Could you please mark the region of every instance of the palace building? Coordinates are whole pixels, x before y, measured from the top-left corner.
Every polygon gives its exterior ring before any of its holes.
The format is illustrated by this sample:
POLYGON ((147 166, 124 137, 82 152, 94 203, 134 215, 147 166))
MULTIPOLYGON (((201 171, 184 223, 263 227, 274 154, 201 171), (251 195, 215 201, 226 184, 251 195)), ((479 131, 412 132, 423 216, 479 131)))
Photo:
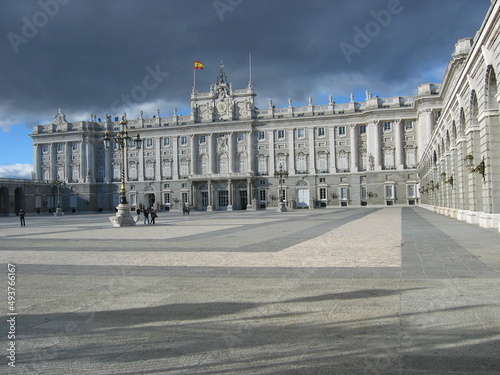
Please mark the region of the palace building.
POLYGON ((142 206, 153 206, 161 210, 179 209, 184 202, 196 210, 262 210, 276 208, 281 198, 290 209, 310 209, 334 207, 421 205, 456 218, 489 227, 498 227, 500 211, 500 154, 499 95, 496 75, 500 68, 499 29, 499 2, 495 0, 475 38, 458 40, 442 84, 419 85, 415 96, 382 98, 367 92, 364 101, 357 101, 352 94, 349 103, 335 103, 331 97, 327 103, 316 105, 310 97, 306 106, 294 106, 290 98, 287 107, 276 108, 271 101, 266 109, 255 107, 256 93, 251 81, 246 88, 234 89, 223 68, 207 92, 191 91, 190 115, 162 117, 159 110, 154 118, 144 118, 142 112, 134 119, 128 119, 128 131, 132 137, 139 133, 144 143, 139 149, 133 141, 123 160, 118 145, 105 150, 102 139, 106 131, 111 135, 119 131, 119 118, 105 115, 103 121, 92 114, 89 121, 70 122, 60 108, 52 123, 35 126, 32 136, 34 144, 34 172, 36 180, 65 181, 62 203, 64 211, 112 211, 119 202, 121 170, 124 170, 128 202, 133 210, 142 206), (473 167, 463 165, 472 161, 473 167))

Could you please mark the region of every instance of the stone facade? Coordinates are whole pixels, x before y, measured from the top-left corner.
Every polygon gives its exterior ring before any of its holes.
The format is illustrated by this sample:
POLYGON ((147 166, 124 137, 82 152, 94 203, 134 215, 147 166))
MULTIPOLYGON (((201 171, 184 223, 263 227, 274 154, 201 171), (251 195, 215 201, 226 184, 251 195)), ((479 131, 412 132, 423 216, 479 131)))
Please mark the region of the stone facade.
MULTIPOLYGON (((130 135, 140 134, 144 141, 141 150, 132 145, 126 153, 125 172, 128 200, 132 207, 156 205, 158 209, 178 209, 183 202, 198 210, 225 210, 264 209, 277 206, 280 195, 284 197, 289 208, 316 208, 332 206, 403 205, 418 203, 417 168, 419 142, 423 142, 420 126, 433 127, 434 116, 419 119, 421 105, 425 102, 425 109, 432 108, 427 102, 427 94, 435 96, 437 88, 421 97, 399 97, 383 99, 367 94, 365 102, 335 103, 331 100, 326 105, 313 105, 310 98, 307 106, 294 107, 290 99, 288 108, 276 108, 271 101, 267 109, 257 109, 254 104, 255 93, 251 84, 243 90, 233 90, 222 69, 217 80, 207 93, 191 92, 191 115, 166 117, 143 118, 142 113, 137 119, 127 121, 130 135), (280 169, 288 174, 280 180, 275 174, 280 169)), ((115 149, 104 150, 102 138, 105 131, 112 133, 118 131, 118 118, 106 115, 104 122, 92 115, 92 121, 68 122, 60 110, 52 124, 36 126, 33 132, 36 179, 65 181, 73 197, 69 209, 89 211, 111 211, 118 203, 119 180, 122 162, 120 152, 115 149), (80 206, 77 197, 82 198, 89 206, 80 206)))
POLYGON ((500 70, 500 3, 492 0, 492 5, 484 22, 474 39, 462 39, 457 43, 442 84, 439 100, 442 104, 441 115, 436 124, 427 146, 423 151, 418 168, 421 184, 421 205, 437 212, 487 228, 499 228, 500 218, 500 133, 499 110, 500 94, 498 90, 497 75, 500 70))

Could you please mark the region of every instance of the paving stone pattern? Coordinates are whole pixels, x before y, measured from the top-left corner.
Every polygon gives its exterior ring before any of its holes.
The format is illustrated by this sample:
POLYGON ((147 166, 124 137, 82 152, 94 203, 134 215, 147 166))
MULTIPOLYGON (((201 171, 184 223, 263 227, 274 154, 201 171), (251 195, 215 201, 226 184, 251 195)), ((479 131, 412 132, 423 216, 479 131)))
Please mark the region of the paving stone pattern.
POLYGON ((452 374, 500 374, 500 235, 495 231, 472 226, 417 207, 368 207, 313 210, 240 212, 193 212, 187 218, 176 212, 161 213, 156 225, 143 225, 141 219, 134 228, 112 228, 107 215, 27 216, 25 229, 20 227, 17 218, 0 218, 0 247, 3 289, 0 299, 0 340, 7 353, 7 263, 16 264, 16 369, 9 368, 5 355, 0 373, 25 374, 452 374))

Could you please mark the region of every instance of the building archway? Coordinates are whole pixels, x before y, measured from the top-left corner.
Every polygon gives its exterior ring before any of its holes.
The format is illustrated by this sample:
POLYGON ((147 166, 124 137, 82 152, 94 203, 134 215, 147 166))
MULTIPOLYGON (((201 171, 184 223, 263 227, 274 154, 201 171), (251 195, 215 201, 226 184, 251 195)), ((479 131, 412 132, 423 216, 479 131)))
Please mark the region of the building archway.
POLYGON ((144 204, 145 206, 150 208, 153 207, 156 201, 155 190, 153 186, 148 186, 145 188, 144 195, 144 204))
POLYGON ((7 188, 6 187, 2 187, 1 189, 0 187, 0 215, 5 216, 9 214, 9 192, 7 188))
POLYGON ((20 209, 22 209, 26 212, 25 201, 24 192, 22 188, 19 187, 15 189, 14 195, 14 209, 16 214, 19 213, 20 209))
POLYGON ((310 197, 309 184, 304 180, 300 180, 296 185, 296 203, 297 201, 296 207, 299 208, 310 208, 310 197))

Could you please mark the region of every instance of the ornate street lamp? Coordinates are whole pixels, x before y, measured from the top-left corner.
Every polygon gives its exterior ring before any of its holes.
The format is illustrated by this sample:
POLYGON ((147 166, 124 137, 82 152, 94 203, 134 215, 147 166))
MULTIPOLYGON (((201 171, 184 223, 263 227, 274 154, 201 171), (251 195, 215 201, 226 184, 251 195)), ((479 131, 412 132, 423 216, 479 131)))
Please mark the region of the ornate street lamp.
POLYGON ((57 177, 57 180, 55 180, 51 181, 52 185, 58 186, 57 187, 57 207, 55 212, 54 213, 55 216, 63 216, 63 214, 61 206, 61 202, 60 187, 65 185, 65 182, 59 180, 59 177, 57 177))
POLYGON ((280 164, 279 170, 274 172, 274 177, 278 178, 279 180, 279 188, 280 190, 278 196, 279 196, 278 201, 279 199, 278 208, 278 212, 285 212, 287 211, 284 200, 284 193, 283 186, 284 178, 288 177, 288 171, 285 171, 282 164, 280 164))
MULTIPOLYGON (((120 200, 117 210, 116 216, 110 217, 110 221, 117 227, 122 226, 128 226, 135 225, 135 221, 131 215, 129 206, 126 198, 125 175, 125 164, 126 162, 125 153, 130 147, 132 139, 128 134, 126 114, 122 114, 122 119, 119 123, 119 132, 115 135, 110 136, 108 130, 103 137, 103 140, 105 149, 109 149, 111 144, 111 138, 118 146, 118 148, 121 152, 121 157, 122 161, 121 166, 121 177, 120 200)), ((142 145, 142 140, 138 134, 133 140, 137 149, 140 149, 142 145)))
POLYGON ((465 165, 469 170, 469 172, 476 172, 482 175, 483 177, 483 181, 485 181, 485 169, 486 167, 484 157, 483 157, 481 162, 476 166, 474 166, 474 157, 473 155, 469 153, 464 157, 464 161, 465 165))

